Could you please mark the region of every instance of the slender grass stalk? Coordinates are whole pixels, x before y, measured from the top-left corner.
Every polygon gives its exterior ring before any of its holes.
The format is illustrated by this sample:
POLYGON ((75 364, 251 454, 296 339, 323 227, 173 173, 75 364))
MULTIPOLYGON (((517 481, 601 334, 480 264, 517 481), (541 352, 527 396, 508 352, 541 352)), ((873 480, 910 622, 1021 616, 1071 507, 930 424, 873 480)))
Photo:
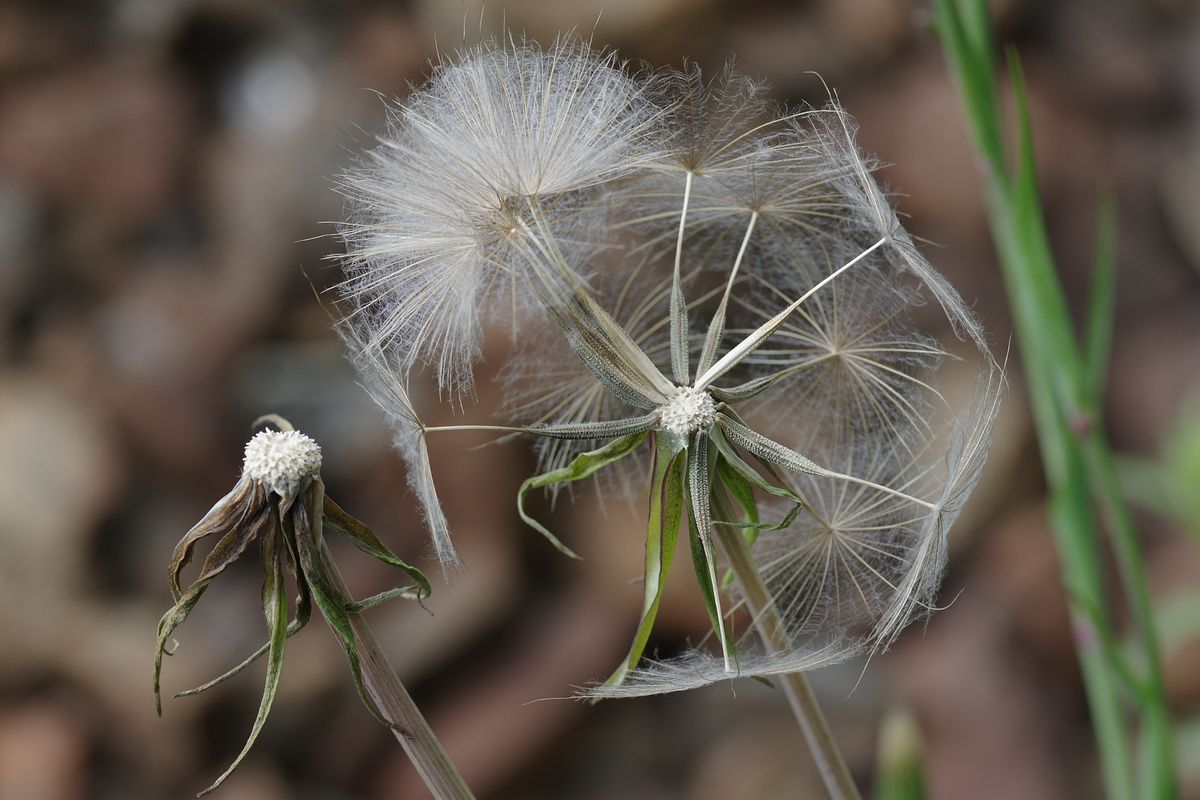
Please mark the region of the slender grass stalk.
MULTIPOLYGON (((394 670, 361 614, 351 613, 349 619, 357 644, 364 684, 382 713, 394 726, 393 733, 436 800, 473 800, 474 796, 394 670)), ((349 591, 333 560, 325 550, 331 578, 339 590, 349 595, 349 591)))
MULTIPOLYGON (((858 800, 860 794, 804 673, 794 672, 781 675, 779 679, 829 794, 833 800, 858 800)), ((730 567, 743 592, 760 634, 767 647, 783 651, 788 649, 785 630, 772 599, 750 554, 749 548, 740 532, 730 526, 716 526, 716 535, 726 553, 730 567)), ((714 502, 728 518, 734 516, 719 493, 714 493, 714 502)))
POLYGON ((1110 447, 1099 424, 1100 402, 1112 328, 1115 263, 1111 209, 1100 218, 1102 235, 1084 347, 1077 341, 1050 249, 1038 196, 1024 81, 1017 58, 1011 51, 1008 58, 1018 117, 1018 144, 1014 169, 1008 169, 1002 134, 991 31, 984 0, 936 0, 936 22, 948 63, 961 91, 974 143, 984 162, 990 220, 1024 363, 1041 453, 1050 490, 1052 521, 1060 555, 1085 688, 1092 714, 1106 790, 1111 798, 1167 798, 1175 796, 1175 770, 1158 641, 1141 552, 1129 513, 1119 492, 1110 447), (1102 541, 1096 521, 1097 507, 1111 538, 1114 556, 1136 629, 1137 671, 1118 661, 1120 654, 1102 644, 1115 639, 1103 580, 1102 541), (1129 745, 1123 690, 1130 692, 1141 728, 1142 746, 1136 759, 1129 745))

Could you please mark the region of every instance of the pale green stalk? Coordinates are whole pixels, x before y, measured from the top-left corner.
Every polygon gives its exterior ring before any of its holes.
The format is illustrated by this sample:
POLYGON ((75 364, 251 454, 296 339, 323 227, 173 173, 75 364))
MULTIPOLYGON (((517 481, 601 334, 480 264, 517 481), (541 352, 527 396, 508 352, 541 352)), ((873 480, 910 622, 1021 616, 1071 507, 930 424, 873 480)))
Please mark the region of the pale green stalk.
MULTIPOLYGON (((794 672, 780 675, 779 680, 808 745, 830 797, 834 800, 858 800, 860 794, 804 673, 794 672)), ((790 649, 784 627, 769 592, 755 564, 741 532, 729 526, 715 526, 717 536, 729 560, 730 567, 741 588, 760 635, 768 650, 778 652, 790 649)), ((734 517, 731 510, 718 491, 714 496, 714 503, 727 520, 734 517)))

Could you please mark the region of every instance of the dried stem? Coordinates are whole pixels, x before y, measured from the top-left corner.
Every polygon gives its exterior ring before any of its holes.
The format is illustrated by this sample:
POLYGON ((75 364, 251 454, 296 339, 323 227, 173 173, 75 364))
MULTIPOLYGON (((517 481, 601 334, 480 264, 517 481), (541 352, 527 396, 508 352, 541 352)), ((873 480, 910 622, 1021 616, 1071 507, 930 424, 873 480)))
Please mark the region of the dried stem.
MULTIPOLYGON (((808 682, 802 672, 781 674, 780 681, 830 796, 834 800, 859 800, 860 794, 808 682)), ((740 531, 728 526, 715 526, 717 534, 746 600, 765 645, 769 650, 782 651, 789 649, 785 629, 740 531)))
MULTIPOLYGON (((365 686, 384 716, 394 724, 393 732, 425 783, 436 800, 474 800, 474 796, 385 656, 368 625, 361 615, 352 612, 349 617, 356 641, 365 686)), ((326 549, 325 556, 331 578, 344 596, 350 596, 347 586, 326 549)))

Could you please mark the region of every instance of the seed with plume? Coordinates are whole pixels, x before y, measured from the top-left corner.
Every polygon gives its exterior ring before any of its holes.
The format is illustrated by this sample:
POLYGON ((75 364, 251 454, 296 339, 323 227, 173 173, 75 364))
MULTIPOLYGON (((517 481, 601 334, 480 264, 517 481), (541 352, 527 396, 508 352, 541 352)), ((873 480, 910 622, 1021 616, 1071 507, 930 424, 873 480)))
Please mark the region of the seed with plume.
POLYGON ((401 103, 388 105, 389 129, 358 167, 342 176, 340 187, 347 198, 346 249, 342 262, 347 277, 339 288, 347 306, 346 323, 359 329, 367 343, 404 354, 405 365, 432 364, 442 389, 454 393, 471 391, 471 366, 480 356, 481 325, 489 312, 519 313, 533 302, 533 296, 574 279, 562 262, 541 251, 533 229, 553 229, 560 248, 586 255, 598 208, 586 197, 603 184, 630 173, 653 157, 656 112, 644 84, 626 74, 614 55, 599 53, 572 39, 563 39, 545 52, 533 45, 487 43, 461 52, 436 69, 427 85, 401 103))

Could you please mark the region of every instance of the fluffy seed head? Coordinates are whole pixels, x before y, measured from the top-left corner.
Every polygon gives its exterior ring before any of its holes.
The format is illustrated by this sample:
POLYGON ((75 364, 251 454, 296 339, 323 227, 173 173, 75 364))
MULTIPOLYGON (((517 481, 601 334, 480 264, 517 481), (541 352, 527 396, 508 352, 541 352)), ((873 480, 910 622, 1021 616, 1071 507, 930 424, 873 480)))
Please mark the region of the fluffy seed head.
POLYGON ((321 451, 319 445, 311 438, 295 430, 285 432, 265 430, 252 437, 245 447, 243 470, 243 475, 282 496, 294 492, 301 479, 318 475, 321 465, 321 451))
POLYGON ((671 398, 669 403, 660 408, 660 425, 663 430, 675 436, 685 437, 697 431, 711 428, 715 419, 715 405, 709 393, 685 385, 671 398))
POLYGON ((429 82, 400 105, 389 107, 389 129, 359 167, 343 176, 341 189, 348 199, 348 221, 340 230, 347 244, 342 263, 348 276, 339 289, 352 310, 348 318, 369 345, 404 355, 405 367, 423 363, 436 367, 440 388, 455 393, 470 392, 472 364, 479 358, 483 321, 489 311, 521 316, 531 306, 530 295, 578 260, 559 258, 553 270, 538 264, 547 255, 532 242, 532 229, 552 230, 560 244, 596 236, 598 206, 587 199, 600 185, 629 173, 655 156, 655 123, 658 113, 644 85, 625 73, 612 54, 597 53, 581 42, 565 38, 548 50, 517 43, 488 43, 466 50, 435 70, 429 82))
MULTIPOLYGON (((731 73, 707 84, 696 70, 664 78, 623 73, 613 59, 561 42, 547 53, 519 45, 488 45, 463 54, 395 112, 390 133, 346 182, 351 204, 343 296, 351 310, 342 327, 367 388, 389 415, 444 563, 454 558, 434 490, 424 435, 404 391, 412 365, 436 364, 442 390, 468 390, 489 309, 512 309, 519 357, 507 372, 505 421, 544 436, 543 465, 552 473, 616 438, 658 431, 688 464, 666 478, 689 497, 691 533, 710 566, 699 579, 713 588, 721 655, 699 650, 675 661, 636 668, 597 695, 653 694, 729 679, 732 634, 741 676, 788 673, 887 648, 906 624, 931 610, 945 561, 948 531, 984 467, 1002 379, 971 310, 911 243, 855 140, 855 124, 839 106, 772 111, 755 83, 731 73), (720 584, 715 525, 749 495, 759 509, 758 527, 771 530, 748 551, 769 601, 720 584), (917 308, 941 306, 951 329, 980 355, 975 400, 960 412, 941 390, 962 383, 950 370, 957 352, 919 331, 917 308)), ((618 473, 621 483, 649 476, 644 463, 618 473)), ((633 449, 605 451, 631 466, 633 449)))

